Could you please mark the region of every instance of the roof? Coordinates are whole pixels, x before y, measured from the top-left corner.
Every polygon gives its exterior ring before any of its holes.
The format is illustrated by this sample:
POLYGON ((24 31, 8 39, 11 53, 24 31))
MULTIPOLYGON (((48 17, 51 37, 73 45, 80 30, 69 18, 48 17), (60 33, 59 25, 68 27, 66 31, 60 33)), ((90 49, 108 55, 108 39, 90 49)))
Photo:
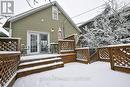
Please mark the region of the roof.
POLYGON ((5 17, 4 19, 3 17, 0 24, 0 37, 8 37, 9 36, 9 32, 1 26, 3 26, 3 25, 6 21, 5 17))
POLYGON ((94 17, 91 19, 90 19, 79 26, 79 28, 86 26, 88 23, 93 21, 97 18, 101 16, 101 14, 98 14, 98 15, 94 17))
POLYGON ((9 36, 9 32, 7 32, 4 28, 0 27, 0 37, 4 37, 7 36, 8 37, 9 36))
POLYGON ((80 32, 82 32, 80 30, 76 25, 71 19, 68 15, 56 1, 53 1, 53 2, 43 5, 33 9, 27 11, 12 17, 7 20, 3 27, 6 27, 6 24, 9 24, 9 22, 14 22, 21 19, 34 13, 47 8, 54 5, 58 8, 58 10, 64 14, 64 15, 72 25, 74 27, 80 32))

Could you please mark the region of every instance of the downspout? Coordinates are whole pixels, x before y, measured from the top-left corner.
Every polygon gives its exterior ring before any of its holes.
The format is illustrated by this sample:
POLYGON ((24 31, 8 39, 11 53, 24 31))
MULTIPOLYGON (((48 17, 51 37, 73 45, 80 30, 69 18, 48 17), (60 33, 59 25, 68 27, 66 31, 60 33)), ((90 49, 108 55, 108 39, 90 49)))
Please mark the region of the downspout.
POLYGON ((65 24, 67 21, 67 19, 65 19, 62 24, 62 26, 61 24, 63 32, 62 35, 63 33, 63 38, 65 38, 65 24))
POLYGON ((12 25, 10 21, 9 33, 9 36, 11 39, 12 35, 12 27, 11 29, 12 25))

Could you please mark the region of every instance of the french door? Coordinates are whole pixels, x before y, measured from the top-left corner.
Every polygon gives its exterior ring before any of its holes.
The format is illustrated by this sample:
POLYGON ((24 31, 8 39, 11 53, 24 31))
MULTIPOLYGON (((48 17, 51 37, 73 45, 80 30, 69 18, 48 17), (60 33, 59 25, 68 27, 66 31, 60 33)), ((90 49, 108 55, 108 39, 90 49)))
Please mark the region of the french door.
POLYGON ((29 48, 28 53, 29 54, 35 54, 44 53, 48 53, 48 45, 49 47, 48 42, 48 34, 44 33, 39 33, 29 32, 28 35, 28 43, 27 43, 29 48))
POLYGON ((40 43, 39 41, 40 45, 40 50, 39 48, 40 53, 47 53, 48 51, 48 34, 41 34, 39 35, 40 37, 40 43))

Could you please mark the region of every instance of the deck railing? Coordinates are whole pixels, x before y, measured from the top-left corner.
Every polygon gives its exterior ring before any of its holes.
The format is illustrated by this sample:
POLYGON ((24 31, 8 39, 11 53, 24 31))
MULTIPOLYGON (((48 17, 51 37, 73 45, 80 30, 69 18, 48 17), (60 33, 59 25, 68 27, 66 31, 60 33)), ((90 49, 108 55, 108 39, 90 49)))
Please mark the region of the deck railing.
POLYGON ((78 48, 74 49, 76 50, 77 57, 77 61, 81 61, 85 63, 90 63, 90 59, 89 48, 83 47, 85 48, 78 48))
POLYGON ((71 51, 74 51, 75 49, 75 41, 73 40, 60 40, 58 41, 59 47, 59 51, 62 52, 69 51, 67 52, 71 51))
POLYGON ((102 48, 97 48, 98 56, 98 57, 100 61, 104 61, 109 62, 110 60, 109 53, 109 49, 106 47, 100 47, 102 48))
POLYGON ((75 35, 71 35, 69 36, 64 39, 65 40, 75 40, 75 35))
POLYGON ((0 51, 19 51, 20 49, 20 38, 5 38, 7 37, 3 38, 5 37, 0 37, 0 51))
POLYGON ((77 57, 76 56, 77 60, 83 61, 87 61, 84 63, 91 63, 97 61, 101 61, 110 62, 111 66, 111 69, 116 70, 118 70, 126 72, 130 72, 130 44, 124 45, 112 45, 104 47, 96 48, 94 48, 95 52, 92 52, 92 55, 90 51, 89 53, 90 49, 91 48, 75 48, 75 40, 73 40, 71 39, 75 39, 71 37, 73 36, 66 38, 65 40, 61 40, 59 41, 60 53, 76 53, 77 57), (74 51, 69 51, 69 50, 73 50, 74 51), (69 38, 70 40, 68 40, 69 38), (62 52, 63 51, 65 52, 62 52))
POLYGON ((90 61, 94 61, 92 60, 96 59, 96 61, 105 61, 110 62, 111 66, 111 69, 115 70, 122 71, 130 73, 130 44, 126 44, 124 45, 112 45, 104 47, 98 48, 97 49, 96 53, 92 56, 90 57, 90 61))
POLYGON ((111 69, 116 70, 122 71, 130 73, 130 44, 125 44, 127 45, 116 45, 110 46, 108 47, 109 51, 109 56, 111 60, 110 62, 111 64, 111 69))
POLYGON ((10 86, 13 82, 13 80, 14 82, 16 78, 16 74, 18 66, 20 59, 20 39, 12 38, 13 39, 9 38, 0 38, 0 87, 5 87, 9 86, 12 87, 10 86))
POLYGON ((0 84, 1 86, 0 87, 1 87, 5 86, 6 87, 5 85, 9 85, 9 84, 11 81, 12 80, 16 78, 15 76, 16 76, 17 69, 19 62, 20 58, 19 60, 20 56, 20 52, 9 52, 5 51, 7 52, 1 52, 0 50, 0 84))
POLYGON ((65 38, 64 40, 60 40, 58 41, 59 47, 59 53, 62 54, 68 55, 70 56, 66 56, 62 57, 63 62, 66 63, 72 62, 76 62, 76 58, 75 47, 75 40, 76 39, 72 38, 74 36, 70 37, 72 36, 65 38))

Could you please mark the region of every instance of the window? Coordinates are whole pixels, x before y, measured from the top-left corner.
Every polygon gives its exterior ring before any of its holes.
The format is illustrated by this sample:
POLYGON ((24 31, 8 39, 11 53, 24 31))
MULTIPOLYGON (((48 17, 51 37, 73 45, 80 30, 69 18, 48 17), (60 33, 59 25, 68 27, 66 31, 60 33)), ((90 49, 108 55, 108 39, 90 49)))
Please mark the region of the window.
POLYGON ((54 20, 58 20, 58 8, 56 6, 52 6, 52 19, 54 20))

